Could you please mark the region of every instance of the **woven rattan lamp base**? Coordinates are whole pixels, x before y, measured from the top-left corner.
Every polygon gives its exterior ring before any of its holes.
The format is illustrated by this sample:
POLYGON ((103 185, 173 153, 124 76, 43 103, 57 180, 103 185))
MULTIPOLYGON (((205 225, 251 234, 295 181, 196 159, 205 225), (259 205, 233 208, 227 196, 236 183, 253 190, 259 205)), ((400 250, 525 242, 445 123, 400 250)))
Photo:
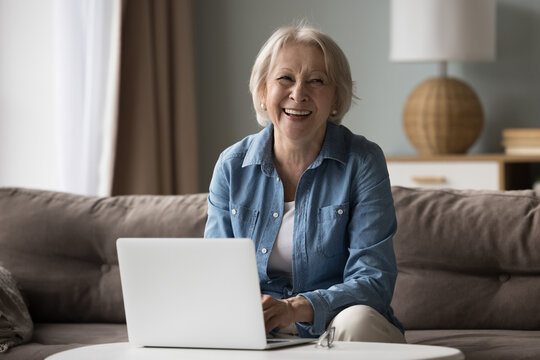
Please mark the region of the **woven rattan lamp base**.
POLYGON ((465 153, 478 137, 482 129, 483 119, 482 107, 478 97, 471 87, 458 79, 445 77, 429 78, 416 87, 410 95, 406 103, 403 114, 403 123, 407 136, 413 145, 421 155, 460 153, 465 153))

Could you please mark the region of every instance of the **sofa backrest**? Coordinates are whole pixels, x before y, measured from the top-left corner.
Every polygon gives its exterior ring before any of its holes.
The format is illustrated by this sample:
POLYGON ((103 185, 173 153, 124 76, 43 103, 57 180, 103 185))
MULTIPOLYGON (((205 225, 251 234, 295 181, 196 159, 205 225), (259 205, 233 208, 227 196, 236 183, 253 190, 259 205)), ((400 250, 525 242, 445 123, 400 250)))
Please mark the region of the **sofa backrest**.
MULTIPOLYGON (((398 229, 394 241, 399 271, 392 306, 406 329, 461 329, 465 328, 540 329, 540 194, 532 191, 502 192, 427 190, 392 187, 398 221, 398 229)), ((207 211, 206 194, 175 196, 126 196, 102 198, 16 188, 0 188, 0 263, 12 272, 28 301, 33 320, 39 322, 125 322, 115 242, 118 237, 202 237, 207 211)))
POLYGON ((0 193, 0 263, 11 271, 28 302, 30 312, 35 322, 125 322, 116 248, 116 239, 120 237, 202 237, 207 211, 206 194, 175 196, 124 196, 105 198, 91 197, 46 191, 12 188, 1 188, 0 193))
POLYGON ((499 192, 485 191, 429 190, 394 187, 393 192, 398 222, 398 229, 394 241, 399 272, 392 305, 398 318, 402 321, 406 329, 540 329, 540 193, 531 190, 499 192))

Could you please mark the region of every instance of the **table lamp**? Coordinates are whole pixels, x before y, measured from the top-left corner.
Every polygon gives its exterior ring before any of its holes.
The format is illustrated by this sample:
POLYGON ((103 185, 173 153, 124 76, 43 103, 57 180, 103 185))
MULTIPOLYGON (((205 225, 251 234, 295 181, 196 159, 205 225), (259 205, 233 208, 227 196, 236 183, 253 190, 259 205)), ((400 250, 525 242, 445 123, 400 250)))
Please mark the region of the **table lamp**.
POLYGON ((409 139, 420 155, 465 153, 480 135, 483 123, 483 110, 479 99, 474 90, 463 81, 447 76, 447 61, 490 61, 495 59, 495 28, 496 6, 495 0, 391 0, 390 27, 390 60, 400 62, 438 62, 440 66, 440 76, 427 79, 415 88, 408 97, 403 112, 403 125, 409 139))

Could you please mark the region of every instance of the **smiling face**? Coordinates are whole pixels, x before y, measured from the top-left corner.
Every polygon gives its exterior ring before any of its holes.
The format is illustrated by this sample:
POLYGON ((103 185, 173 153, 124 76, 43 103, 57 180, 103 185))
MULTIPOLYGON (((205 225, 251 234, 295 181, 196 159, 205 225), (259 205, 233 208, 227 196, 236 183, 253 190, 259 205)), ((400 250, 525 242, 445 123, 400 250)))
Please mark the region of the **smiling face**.
POLYGON ((294 43, 285 45, 277 54, 273 65, 268 74, 263 100, 267 108, 269 117, 274 126, 274 135, 276 140, 281 141, 287 140, 301 145, 315 141, 322 143, 325 132, 327 120, 335 106, 336 91, 335 86, 330 84, 326 71, 324 56, 321 50, 315 46, 294 43))

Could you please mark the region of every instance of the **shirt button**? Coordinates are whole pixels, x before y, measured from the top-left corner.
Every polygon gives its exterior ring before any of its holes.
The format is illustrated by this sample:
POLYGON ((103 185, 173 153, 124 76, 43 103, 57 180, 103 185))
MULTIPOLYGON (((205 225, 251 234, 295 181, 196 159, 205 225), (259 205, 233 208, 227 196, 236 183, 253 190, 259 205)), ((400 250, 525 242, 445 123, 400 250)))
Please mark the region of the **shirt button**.
POLYGON ((293 293, 293 291, 292 290, 288 290, 288 294, 290 297, 293 293))
POLYGON ((338 209, 337 213, 340 215, 344 214, 343 213, 343 210, 342 209, 338 209))
POLYGON ((274 214, 273 212, 273 217, 276 218, 280 217, 279 216, 279 215, 276 211, 274 214))
POLYGON ((267 284, 272 284, 272 280, 268 280, 270 281, 267 281, 267 284))
POLYGON ((262 248, 261 251, 263 254, 266 254, 268 250, 266 248, 262 248))
POLYGON ((279 182, 280 180, 279 176, 278 178, 277 176, 276 181, 279 182))
POLYGON ((233 215, 236 215, 237 214, 237 210, 236 209, 232 209, 232 211, 231 211, 233 215))

